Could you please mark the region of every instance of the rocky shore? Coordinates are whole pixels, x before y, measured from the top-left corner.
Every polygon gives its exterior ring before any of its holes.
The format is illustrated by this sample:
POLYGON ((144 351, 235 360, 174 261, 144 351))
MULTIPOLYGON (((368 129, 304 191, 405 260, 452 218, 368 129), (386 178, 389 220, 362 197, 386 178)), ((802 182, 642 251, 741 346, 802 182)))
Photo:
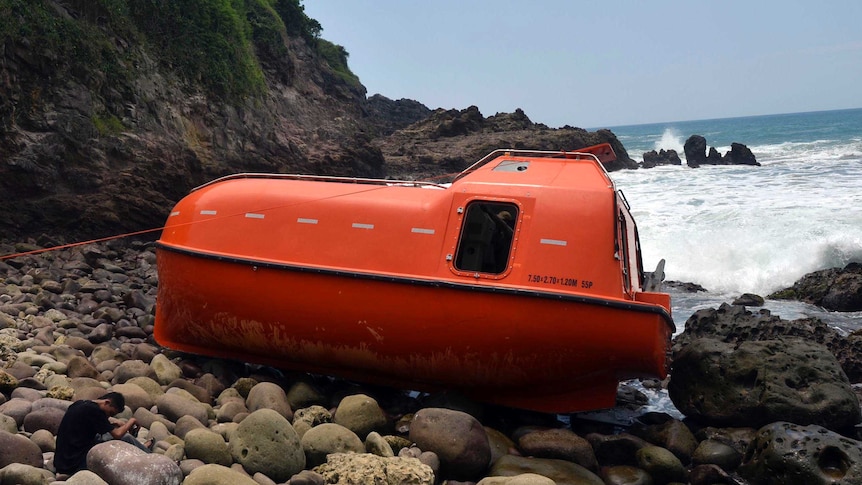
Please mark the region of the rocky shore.
MULTIPOLYGON (((766 312, 728 304, 694 313, 674 343, 672 376, 665 382, 645 381, 643 387, 667 390, 676 407, 686 416, 682 421, 666 414, 641 412, 647 398, 631 386, 622 385, 617 408, 638 417, 630 423, 607 424, 582 415, 554 416, 483 405, 449 394, 430 395, 363 385, 322 376, 283 373, 274 369, 178 353, 157 346, 152 337, 157 276, 151 242, 116 240, 0 260, 0 484, 294 484, 476 484, 487 485, 608 484, 862 484, 862 449, 858 382, 862 382, 862 335, 845 335, 814 319, 787 322, 766 312), (152 455, 118 440, 97 445, 88 456, 88 470, 69 476, 55 473, 52 462, 57 429, 66 408, 75 400, 97 398, 109 390, 124 393, 127 405, 120 418, 134 417, 143 425, 137 438, 156 442, 152 455)), ((34 244, 0 244, 0 256, 37 249, 34 244)))

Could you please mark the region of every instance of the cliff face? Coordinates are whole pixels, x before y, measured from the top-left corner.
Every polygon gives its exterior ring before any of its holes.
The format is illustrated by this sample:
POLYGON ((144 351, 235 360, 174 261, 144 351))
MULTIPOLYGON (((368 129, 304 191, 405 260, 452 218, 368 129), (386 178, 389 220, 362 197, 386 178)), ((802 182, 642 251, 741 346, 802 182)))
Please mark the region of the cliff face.
POLYGON ((610 132, 598 135, 575 129, 550 130, 530 122, 523 113, 485 118, 474 109, 433 112, 418 102, 365 96, 365 89, 346 67, 346 51, 317 37, 321 26, 304 15, 299 0, 251 0, 228 2, 209 0, 0 0, 0 171, 0 239, 13 240, 45 234, 75 240, 161 227, 172 205, 194 187, 219 176, 240 172, 288 172, 367 177, 427 177, 463 168, 494 148, 574 149, 600 141, 616 141, 610 132))

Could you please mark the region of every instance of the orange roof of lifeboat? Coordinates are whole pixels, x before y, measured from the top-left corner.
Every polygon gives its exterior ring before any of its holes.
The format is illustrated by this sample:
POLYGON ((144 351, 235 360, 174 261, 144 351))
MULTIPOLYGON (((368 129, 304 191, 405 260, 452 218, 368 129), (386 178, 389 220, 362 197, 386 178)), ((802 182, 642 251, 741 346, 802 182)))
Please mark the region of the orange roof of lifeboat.
POLYGON ((665 377, 665 355, 674 328, 668 294, 645 291, 636 229, 627 204, 600 163, 615 156, 606 143, 577 153, 496 151, 458 176, 450 186, 413 182, 267 174, 242 174, 219 179, 194 190, 172 210, 157 246, 159 279, 155 333, 158 343, 182 351, 241 360, 418 390, 457 389, 478 400, 548 412, 570 412, 614 406, 618 380, 643 376, 665 377))

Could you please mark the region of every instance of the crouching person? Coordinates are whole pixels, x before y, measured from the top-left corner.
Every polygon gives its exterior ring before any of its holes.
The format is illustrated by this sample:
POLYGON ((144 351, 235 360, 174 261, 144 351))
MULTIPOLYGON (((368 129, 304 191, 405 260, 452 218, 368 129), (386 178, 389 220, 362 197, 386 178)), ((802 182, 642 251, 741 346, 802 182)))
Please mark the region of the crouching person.
POLYGON ((113 439, 120 439, 134 445, 143 450, 149 452, 148 446, 140 443, 130 432, 139 428, 135 418, 124 421, 111 418, 126 408, 123 394, 110 392, 95 400, 83 400, 75 402, 68 408, 58 428, 54 463, 55 469, 59 473, 71 475, 86 468, 86 455, 92 447, 101 442, 113 439))

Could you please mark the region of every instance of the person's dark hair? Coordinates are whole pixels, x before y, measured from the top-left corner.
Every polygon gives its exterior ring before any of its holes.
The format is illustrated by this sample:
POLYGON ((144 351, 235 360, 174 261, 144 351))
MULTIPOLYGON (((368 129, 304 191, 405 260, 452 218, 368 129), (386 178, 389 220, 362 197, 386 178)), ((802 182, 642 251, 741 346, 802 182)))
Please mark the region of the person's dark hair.
POLYGON ((120 393, 116 392, 110 392, 103 395, 100 399, 106 399, 110 401, 112 405, 118 412, 122 412, 125 407, 125 400, 124 396, 120 393))

